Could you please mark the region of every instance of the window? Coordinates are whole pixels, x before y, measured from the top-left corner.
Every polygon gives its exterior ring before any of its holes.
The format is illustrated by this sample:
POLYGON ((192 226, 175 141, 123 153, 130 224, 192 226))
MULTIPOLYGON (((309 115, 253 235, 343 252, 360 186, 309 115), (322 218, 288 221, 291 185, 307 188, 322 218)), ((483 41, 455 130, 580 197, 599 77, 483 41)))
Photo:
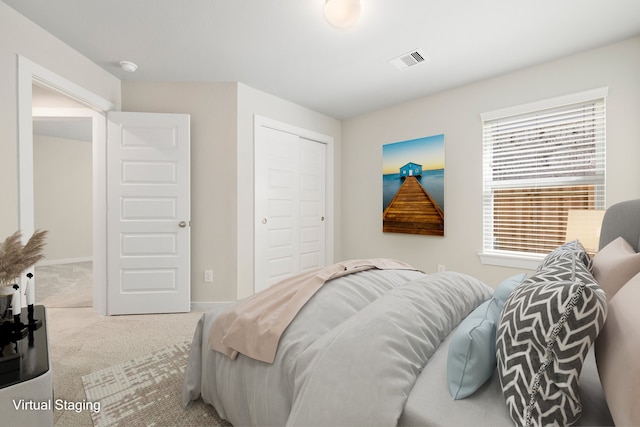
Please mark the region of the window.
MULTIPOLYGON (((502 257, 531 258, 548 253, 563 242, 566 230, 567 209, 605 209, 605 98, 608 89, 604 88, 508 109, 483 114, 483 230, 483 255, 502 257)), ((484 256, 483 262, 496 264, 484 256)))

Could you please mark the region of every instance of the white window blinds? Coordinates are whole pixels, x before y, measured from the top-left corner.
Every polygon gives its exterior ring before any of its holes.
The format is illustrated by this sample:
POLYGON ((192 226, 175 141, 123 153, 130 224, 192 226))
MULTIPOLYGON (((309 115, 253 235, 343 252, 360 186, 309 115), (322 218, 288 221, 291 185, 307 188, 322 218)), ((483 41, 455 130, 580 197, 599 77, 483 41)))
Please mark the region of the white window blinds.
POLYGON ((571 209, 604 209, 605 200, 605 97, 601 96, 567 104, 567 98, 552 100, 546 105, 537 103, 534 110, 518 113, 513 109, 504 114, 488 113, 483 116, 483 141, 484 187, 483 198, 484 252, 525 253, 545 254, 564 242, 566 229, 567 211, 571 209))

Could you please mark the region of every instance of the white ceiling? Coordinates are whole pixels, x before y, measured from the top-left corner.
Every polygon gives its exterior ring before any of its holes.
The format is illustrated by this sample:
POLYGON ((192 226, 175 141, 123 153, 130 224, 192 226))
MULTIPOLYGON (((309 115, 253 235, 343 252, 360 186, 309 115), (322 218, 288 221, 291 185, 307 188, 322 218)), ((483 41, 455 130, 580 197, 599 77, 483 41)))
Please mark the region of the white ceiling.
POLYGON ((103 1, 71 0, 2 0, 122 80, 171 81, 237 81, 339 119, 346 118, 606 44, 640 34, 640 0, 361 0, 363 13, 356 26, 346 31, 335 30, 325 22, 322 14, 323 0, 113 0, 103 1), (401 72, 387 61, 415 49, 422 49, 431 60, 401 72), (140 66, 136 73, 126 73, 117 67, 120 60, 129 60, 140 66))

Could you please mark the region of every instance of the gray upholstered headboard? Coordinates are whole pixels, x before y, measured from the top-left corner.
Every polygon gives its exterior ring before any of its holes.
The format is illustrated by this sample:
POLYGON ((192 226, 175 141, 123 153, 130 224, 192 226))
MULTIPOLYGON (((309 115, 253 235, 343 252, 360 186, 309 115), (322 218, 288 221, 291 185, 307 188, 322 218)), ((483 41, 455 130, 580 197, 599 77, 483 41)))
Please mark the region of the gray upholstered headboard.
POLYGON ((613 205, 606 210, 603 220, 600 237, 599 248, 601 249, 621 235, 638 253, 640 244, 640 199, 621 202, 613 205))

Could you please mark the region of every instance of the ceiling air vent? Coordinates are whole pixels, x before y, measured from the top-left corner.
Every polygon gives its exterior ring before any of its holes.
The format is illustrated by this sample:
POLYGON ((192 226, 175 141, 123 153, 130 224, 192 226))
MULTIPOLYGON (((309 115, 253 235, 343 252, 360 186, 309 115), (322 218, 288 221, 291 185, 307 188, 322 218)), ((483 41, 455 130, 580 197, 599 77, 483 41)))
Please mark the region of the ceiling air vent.
POLYGON ((389 60, 390 63, 400 70, 403 70, 421 63, 428 61, 429 59, 424 53, 421 49, 418 49, 402 55, 393 59, 389 60))

